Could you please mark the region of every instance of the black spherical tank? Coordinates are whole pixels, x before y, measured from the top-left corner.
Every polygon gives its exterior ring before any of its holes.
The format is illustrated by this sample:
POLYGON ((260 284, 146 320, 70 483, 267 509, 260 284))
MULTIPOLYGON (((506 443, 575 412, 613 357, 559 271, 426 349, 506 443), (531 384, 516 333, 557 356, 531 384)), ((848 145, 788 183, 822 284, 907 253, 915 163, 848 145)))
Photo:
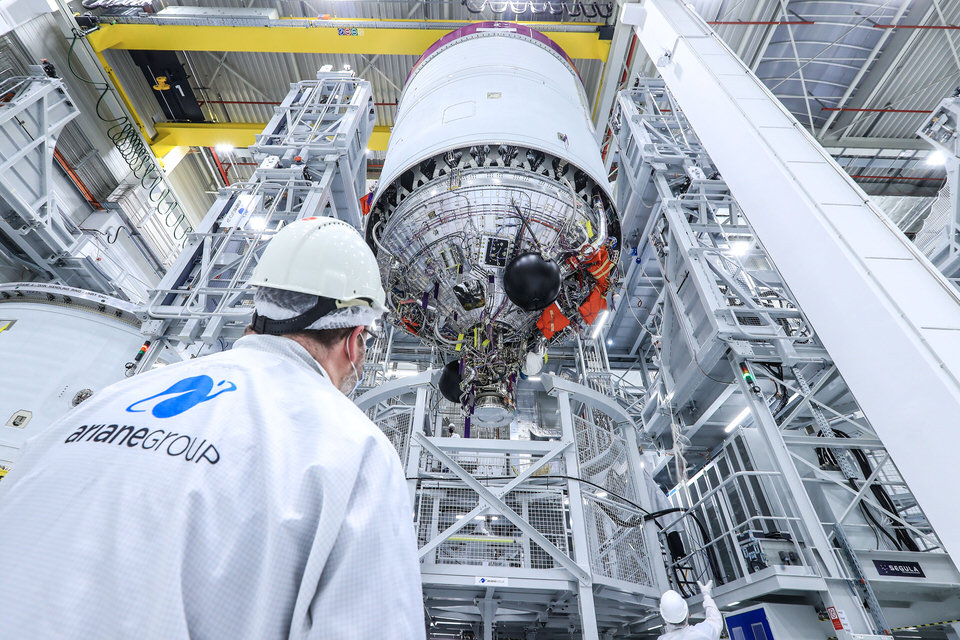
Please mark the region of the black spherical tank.
POLYGON ((443 369, 438 382, 438 387, 444 398, 454 403, 460 403, 461 397, 463 393, 461 389, 460 360, 454 360, 447 363, 443 369))
POLYGON ((527 252, 516 257, 506 265, 503 275, 504 288, 509 300, 525 311, 537 311, 545 309, 557 299, 560 291, 562 280, 559 267, 554 260, 545 260, 538 252, 527 252))

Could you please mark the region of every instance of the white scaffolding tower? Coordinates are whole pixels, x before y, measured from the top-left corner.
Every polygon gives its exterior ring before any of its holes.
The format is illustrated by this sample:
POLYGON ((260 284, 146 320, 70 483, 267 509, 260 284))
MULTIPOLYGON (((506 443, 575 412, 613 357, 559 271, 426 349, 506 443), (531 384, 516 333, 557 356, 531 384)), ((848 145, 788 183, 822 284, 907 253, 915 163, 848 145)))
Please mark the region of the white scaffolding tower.
POLYGON ((719 583, 716 593, 721 604, 763 598, 815 596, 805 600, 816 607, 836 607, 847 612, 849 632, 882 634, 891 629, 883 611, 895 609, 894 620, 910 619, 902 609, 897 581, 879 575, 873 562, 895 557, 905 562, 921 562, 945 582, 917 588, 917 598, 932 603, 944 600, 960 579, 950 559, 852 392, 676 100, 660 80, 640 79, 633 90, 620 93, 614 123, 619 149, 619 198, 634 259, 626 279, 626 300, 638 297, 651 276, 661 283, 656 300, 645 306, 645 322, 659 369, 646 394, 642 412, 645 432, 662 452, 653 472, 678 483, 672 500, 697 516, 665 518, 664 527, 674 535, 668 571, 673 587, 693 597, 695 581, 710 577, 719 583))
MULTIPOLYGON (((358 197, 366 176, 365 147, 373 130, 375 115, 370 84, 347 73, 318 73, 318 80, 295 83, 250 151, 261 162, 249 181, 223 189, 195 232, 189 234, 185 247, 152 295, 146 309, 148 318, 143 331, 151 339, 184 346, 199 342, 222 349, 241 335, 253 312, 253 295, 247 284, 267 242, 279 228, 288 223, 308 216, 332 216, 358 227, 362 224, 358 197)), ((162 350, 151 349, 151 354, 140 363, 138 371, 149 367, 162 350)))

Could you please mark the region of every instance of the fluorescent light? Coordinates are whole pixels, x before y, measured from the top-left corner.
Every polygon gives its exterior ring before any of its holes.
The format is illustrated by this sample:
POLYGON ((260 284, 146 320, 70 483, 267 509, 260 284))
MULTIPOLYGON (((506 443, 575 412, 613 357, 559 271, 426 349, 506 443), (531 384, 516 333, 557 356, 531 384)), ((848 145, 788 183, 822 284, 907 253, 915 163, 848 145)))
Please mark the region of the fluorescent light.
POLYGON ((539 381, 541 380, 541 376, 539 375, 535 375, 533 376, 529 376, 528 375, 527 380, 532 381, 539 381))
POLYGON ((743 421, 750 413, 749 407, 742 409, 742 411, 725 427, 724 432, 729 433, 738 427, 743 421))
POLYGON ((942 165, 946 163, 947 157, 943 151, 937 149, 928 154, 925 161, 927 165, 938 166, 942 165))
POLYGON ((612 346, 613 344, 613 340, 608 338, 607 343, 608 346, 612 346))
POLYGON ((265 229, 266 225, 266 218, 263 216, 257 216, 249 219, 247 223, 247 227, 252 230, 259 231, 265 229))
POLYGON ((234 145, 225 143, 217 144, 214 148, 216 152, 225 154, 233 152, 235 148, 234 145))
POLYGON ((608 493, 605 491, 601 491, 596 493, 596 497, 600 498, 604 498, 608 497, 608 493))
POLYGON ((365 148, 365 153, 367 156, 371 156, 373 152, 372 151, 371 149, 367 148, 366 150, 365 148))
POLYGON ((465 518, 467 514, 456 514, 455 516, 457 520, 465 518))
POLYGON ((751 247, 751 243, 747 241, 738 241, 731 243, 729 253, 734 256, 740 256, 745 255, 750 248, 751 247))
POLYGON ((599 317, 595 322, 594 328, 591 334, 591 339, 597 339, 603 328, 609 315, 609 310, 603 310, 599 317))
POLYGON ((736 602, 732 602, 724 606, 728 607, 732 607, 740 604, 740 601, 734 601, 736 602))

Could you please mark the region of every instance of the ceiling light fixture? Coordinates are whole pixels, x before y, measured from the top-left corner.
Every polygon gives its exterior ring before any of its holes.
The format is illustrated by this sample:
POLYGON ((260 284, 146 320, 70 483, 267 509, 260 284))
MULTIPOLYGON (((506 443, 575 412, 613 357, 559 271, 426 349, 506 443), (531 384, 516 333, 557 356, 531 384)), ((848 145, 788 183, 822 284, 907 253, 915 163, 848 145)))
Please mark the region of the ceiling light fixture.
POLYGON ((593 330, 591 334, 591 339, 596 340, 600 334, 604 326, 609 315, 609 310, 604 310, 600 315, 600 317, 595 321, 595 325, 593 330))
POLYGON ((742 409, 742 411, 725 427, 724 432, 729 433, 738 427, 743 421, 750 413, 749 407, 742 409))
POLYGON ((936 149, 927 156, 925 161, 927 165, 936 166, 940 166, 945 164, 947 159, 946 155, 942 150, 936 149))

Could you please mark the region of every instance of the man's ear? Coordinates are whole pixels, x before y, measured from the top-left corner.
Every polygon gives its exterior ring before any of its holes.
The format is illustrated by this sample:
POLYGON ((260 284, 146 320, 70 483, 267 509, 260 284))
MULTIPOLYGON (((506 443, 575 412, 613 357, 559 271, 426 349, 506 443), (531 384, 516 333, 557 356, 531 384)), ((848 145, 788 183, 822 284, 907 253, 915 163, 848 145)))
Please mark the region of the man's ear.
POLYGON ((354 327, 348 335, 345 342, 341 343, 341 347, 345 349, 345 354, 348 360, 352 362, 356 354, 360 348, 358 338, 362 333, 363 327, 354 327))

